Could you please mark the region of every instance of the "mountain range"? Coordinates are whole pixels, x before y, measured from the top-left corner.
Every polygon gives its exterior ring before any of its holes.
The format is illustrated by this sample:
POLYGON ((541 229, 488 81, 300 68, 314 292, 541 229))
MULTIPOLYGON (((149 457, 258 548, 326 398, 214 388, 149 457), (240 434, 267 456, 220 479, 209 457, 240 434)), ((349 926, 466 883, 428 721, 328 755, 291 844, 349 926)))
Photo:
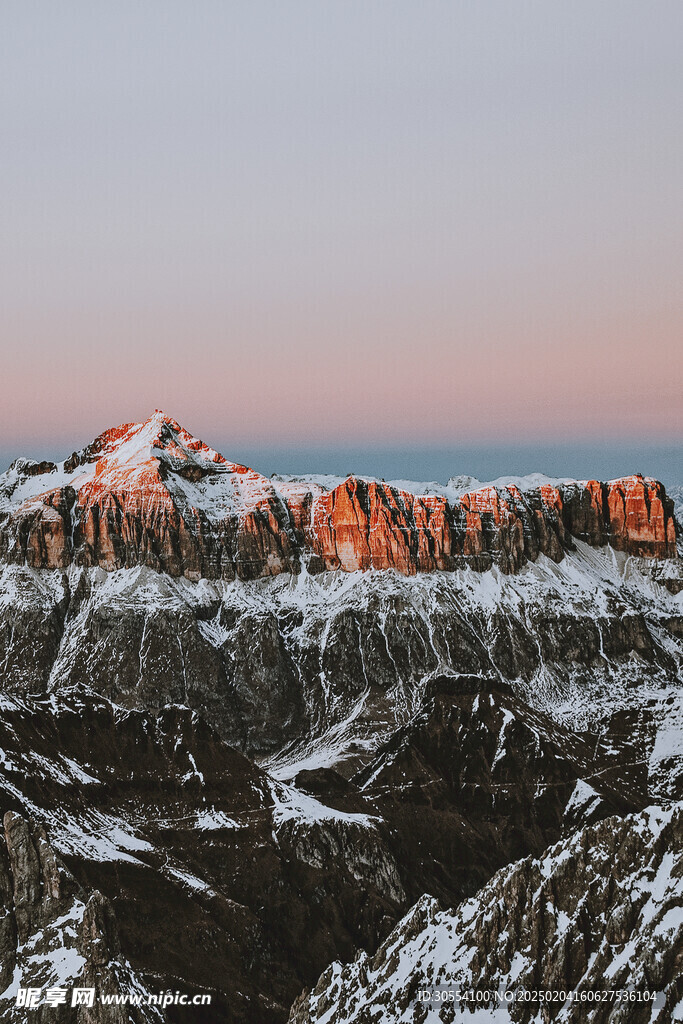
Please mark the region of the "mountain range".
MULTIPOLYGON (((145 422, 114 427, 60 463, 17 459, 0 480, 0 792, 6 837, 0 855, 0 1014, 10 1022, 28 1019, 15 1002, 19 986, 91 983, 99 992, 204 991, 212 1004, 189 1008, 43 1008, 28 1020, 265 1022, 455 1020, 414 1001, 420 985, 597 987, 600 978, 658 988, 657 1007, 565 1005, 561 1021, 675 1021, 683 1016, 680 804, 683 799, 683 574, 676 502, 660 482, 640 475, 604 482, 512 477, 487 484, 460 477, 445 485, 332 477, 267 477, 230 461, 158 411, 145 422)), ((512 1005, 485 1019, 536 1021, 531 1012, 512 1005)))

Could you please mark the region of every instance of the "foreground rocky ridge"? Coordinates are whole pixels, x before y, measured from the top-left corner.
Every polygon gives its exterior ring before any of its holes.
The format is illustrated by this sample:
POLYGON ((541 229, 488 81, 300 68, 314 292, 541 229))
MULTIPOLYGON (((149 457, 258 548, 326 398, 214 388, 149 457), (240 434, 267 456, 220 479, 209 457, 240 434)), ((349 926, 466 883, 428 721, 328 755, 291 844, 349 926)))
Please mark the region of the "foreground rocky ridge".
POLYGON ((546 1024, 548 1020, 585 1024, 672 1024, 683 1017, 683 804, 665 808, 651 807, 639 815, 608 819, 580 831, 549 849, 541 859, 527 858, 500 870, 478 894, 453 910, 443 910, 435 899, 423 897, 374 955, 359 954, 353 963, 330 965, 312 992, 303 994, 291 1010, 290 1024, 425 1024, 483 1020, 505 1024, 546 1024), (431 985, 460 989, 594 991, 609 989, 660 993, 656 1002, 560 1002, 543 1005, 520 1001, 472 1012, 471 1008, 418 1002, 418 991, 431 985))
POLYGON ((424 707, 410 723, 397 730, 368 765, 352 778, 364 796, 380 808, 390 832, 389 846, 398 863, 412 866, 403 883, 411 901, 426 891, 452 905, 484 884, 498 868, 530 853, 537 854, 578 825, 642 808, 647 802, 647 775, 642 764, 633 763, 633 748, 623 741, 620 748, 571 733, 514 696, 511 689, 498 681, 471 677, 438 677, 430 682, 424 707))
MULTIPOLYGON (((224 742, 189 709, 171 706, 157 716, 124 710, 100 698, 70 696, 41 702, 6 701, 0 722, 0 798, 6 807, 45 822, 53 845, 84 890, 98 889, 114 906, 124 954, 154 993, 168 989, 211 993, 211 1008, 192 1009, 192 1021, 280 1022, 301 986, 336 956, 351 956, 359 945, 374 945, 388 933, 406 902, 396 863, 386 845, 379 816, 368 805, 363 813, 341 812, 274 780, 224 742)), ((170 1021, 190 1019, 173 1006, 166 1011, 170 1021)), ((31 961, 23 972, 28 984, 33 974, 31 961)))
MULTIPOLYGON (((97 889, 115 910, 122 953, 140 981, 155 993, 168 988, 212 994, 212 1007, 192 1011, 192 1019, 206 1022, 281 1023, 302 986, 311 985, 331 960, 352 958, 357 948, 375 949, 425 886, 453 904, 470 895, 513 856, 537 854, 578 825, 642 805, 642 773, 607 747, 574 736, 516 700, 491 679, 459 680, 441 680, 415 721, 380 749, 372 764, 348 781, 330 769, 301 770, 293 786, 282 784, 227 745, 188 708, 168 707, 157 716, 123 709, 99 697, 64 693, 41 701, 5 700, 0 721, 0 800, 17 814, 45 822, 53 846, 83 890, 97 889)), ((28 886, 36 934, 50 935, 50 921, 64 915, 61 903, 51 903, 46 917, 39 884, 28 886)), ((32 960, 23 960, 24 984, 49 982, 32 960)), ((57 935, 50 946, 70 957, 71 938, 57 935)), ((46 834, 35 826, 30 851, 46 834)), ((188 1019, 169 1007, 169 1021, 188 1019)))
POLYGON ((110 902, 98 891, 81 887, 50 844, 45 826, 9 810, 4 816, 4 832, 0 848, 0 1017, 9 1024, 47 1024, 160 1024, 167 1018, 157 1006, 126 1007, 101 1005, 100 998, 131 993, 145 1000, 149 994, 121 953, 117 924, 110 902), (19 986, 41 989, 40 1005, 29 1009, 16 1003, 19 986), (95 989, 94 1007, 71 1006, 72 989, 77 987, 95 989), (45 1001, 45 993, 52 989, 63 989, 66 997, 63 1003, 51 1007, 45 1001))
POLYGON ((0 479, 0 559, 37 568, 100 567, 109 570, 143 565, 188 579, 250 579, 300 571, 305 561, 309 571, 395 569, 404 574, 471 567, 482 571, 496 565, 504 572, 514 572, 543 553, 558 562, 577 540, 647 558, 676 558, 674 507, 660 482, 636 476, 601 484, 597 481, 544 484, 523 491, 515 484, 499 488, 488 486, 457 496, 442 488, 423 495, 384 483, 351 477, 331 488, 313 481, 275 481, 227 460, 159 411, 147 421, 111 429, 60 465, 19 460, 0 479))

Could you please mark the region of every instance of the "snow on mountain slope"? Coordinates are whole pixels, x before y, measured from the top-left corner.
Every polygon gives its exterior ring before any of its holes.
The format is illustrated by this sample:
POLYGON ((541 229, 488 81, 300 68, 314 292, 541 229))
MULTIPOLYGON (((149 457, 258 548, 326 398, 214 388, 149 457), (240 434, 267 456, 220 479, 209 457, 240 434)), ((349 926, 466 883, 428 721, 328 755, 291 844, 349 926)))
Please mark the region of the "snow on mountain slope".
POLYGON ((538 1003, 512 1003, 476 1009, 451 1003, 419 1002, 418 991, 432 987, 443 989, 591 991, 610 989, 659 993, 657 1003, 566 1002, 552 1006, 553 1018, 566 1024, 604 1021, 637 1024, 670 1024, 683 1018, 683 976, 681 960, 683 945, 683 901, 680 884, 683 873, 683 804, 650 808, 640 814, 604 820, 553 846, 541 858, 522 860, 500 870, 478 894, 452 910, 444 910, 430 897, 424 896, 372 957, 361 952, 351 964, 332 963, 311 993, 305 992, 292 1008, 289 1024, 442 1024, 453 1021, 544 1024, 549 1010, 538 1003))
MULTIPOLYGON (((399 732, 362 776, 347 781, 331 772, 300 772, 293 786, 279 783, 221 740, 194 711, 170 705, 157 714, 127 709, 87 692, 54 692, 41 700, 5 696, 0 721, 0 794, 3 804, 47 825, 52 845, 82 884, 94 885, 114 903, 125 955, 158 988, 166 985, 208 988, 222 999, 217 1018, 241 1021, 281 1021, 296 994, 333 960, 349 958, 359 946, 375 948, 423 887, 428 861, 441 881, 437 893, 452 902, 475 891, 500 865, 522 852, 536 854, 575 823, 638 805, 639 774, 620 765, 618 777, 608 775, 596 744, 568 734, 488 681, 446 677, 413 726, 399 732), (415 754, 399 761, 396 751, 415 754)), ((56 935, 49 949, 71 950, 69 936, 56 935)))
POLYGON ((683 485, 677 485, 669 488, 669 494, 674 503, 674 513, 679 523, 683 526, 683 485))
POLYGON ((382 737, 414 714, 430 678, 437 674, 475 673, 508 681, 529 702, 574 729, 591 729, 608 743, 611 736, 635 734, 641 747, 635 756, 650 762, 653 782, 666 788, 674 784, 680 761, 681 669, 683 662, 682 593, 674 594, 658 582, 659 563, 580 543, 559 564, 542 556, 515 575, 467 570, 408 577, 393 571, 282 574, 268 580, 188 581, 141 567, 110 572, 71 568, 64 572, 0 566, 0 668, 5 691, 40 693, 79 685, 102 692, 123 704, 155 708, 171 701, 196 707, 230 742, 267 758, 270 768, 282 779, 292 778, 301 768, 330 765, 371 754, 382 737))
POLYGON ((223 456, 190 434, 175 421, 158 410, 148 421, 136 424, 126 424, 106 432, 90 446, 61 463, 33 465, 25 460, 18 460, 0 479, 0 511, 41 505, 41 499, 58 489, 71 487, 85 506, 101 495, 120 495, 125 509, 128 503, 136 510, 140 503, 168 509, 173 508, 169 498, 179 498, 184 504, 198 507, 211 518, 218 520, 235 511, 244 514, 273 495, 273 486, 267 478, 246 467, 228 462, 223 456))
MULTIPOLYGON (((89 693, 71 693, 38 700, 5 697, 0 718, 0 805, 48 829, 51 847, 84 889, 96 888, 114 905, 122 949, 137 973, 159 989, 213 992, 212 1021, 281 1023, 295 995, 335 957, 351 955, 358 945, 377 945, 407 905, 396 863, 387 847, 379 814, 371 808, 348 813, 294 788, 277 783, 241 754, 225 745, 195 712, 173 705, 155 715, 127 709, 89 693)), ((10 985, 14 962, 20 965, 27 984, 67 983, 66 973, 49 975, 48 953, 61 963, 73 960, 82 907, 70 908, 67 932, 50 928, 58 904, 40 902, 46 887, 34 884, 35 927, 48 959, 37 961, 23 939, 18 950, 3 910, 3 897, 14 888, 5 884, 0 850, 0 993, 10 985), (3 939, 12 943, 12 956, 3 949, 3 939)), ((30 857, 35 841, 20 844, 30 857)))
POLYGON ((579 825, 612 815, 640 810, 647 802, 645 772, 628 755, 616 758, 592 737, 582 737, 567 730, 514 696, 510 688, 496 680, 470 676, 443 676, 430 681, 422 710, 383 744, 370 764, 350 779, 380 811, 389 828, 391 846, 398 863, 412 865, 404 884, 412 902, 426 891, 450 904, 476 891, 500 867, 528 853, 536 854, 579 825))

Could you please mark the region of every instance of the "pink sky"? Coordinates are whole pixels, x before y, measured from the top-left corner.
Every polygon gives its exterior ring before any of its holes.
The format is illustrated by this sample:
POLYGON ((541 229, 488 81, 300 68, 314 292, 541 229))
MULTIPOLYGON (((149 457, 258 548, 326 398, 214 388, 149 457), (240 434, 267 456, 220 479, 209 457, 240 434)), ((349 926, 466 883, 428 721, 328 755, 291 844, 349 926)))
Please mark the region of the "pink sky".
POLYGON ((679 3, 555 2, 452 4, 440 1, 355 3, 228 4, 208 1, 195 18, 181 4, 169 3, 160 22, 155 3, 81 6, 8 2, 0 44, 4 216, 0 242, 0 450, 66 449, 121 421, 144 418, 159 406, 209 441, 234 438, 236 444, 440 443, 468 439, 499 443, 596 439, 680 440, 683 435, 683 205, 679 200, 683 163, 683 74, 679 50, 683 6, 679 3))
POLYGON ((54 438, 58 448, 92 436, 121 421, 143 419, 159 406, 206 439, 234 438, 236 444, 372 442, 447 443, 461 439, 500 442, 539 440, 572 441, 596 437, 678 440, 683 433, 681 386, 683 370, 682 320, 673 309, 668 318, 655 311, 634 309, 633 300, 618 312, 599 308, 582 317, 531 310, 511 320, 494 310, 477 320, 476 311, 448 310, 447 324, 442 310, 400 308, 383 317, 343 314, 335 325, 304 315, 278 318, 278 344, 272 343, 261 315, 231 331, 241 342, 224 340, 222 327, 190 315, 165 318, 162 340, 145 317, 84 323, 83 314, 63 318, 50 333, 53 343, 42 349, 38 368, 20 358, 23 345, 6 367, 1 416, 4 447, 13 441, 17 451, 26 451, 27 442, 54 438), (83 336, 78 346, 65 335, 83 336))

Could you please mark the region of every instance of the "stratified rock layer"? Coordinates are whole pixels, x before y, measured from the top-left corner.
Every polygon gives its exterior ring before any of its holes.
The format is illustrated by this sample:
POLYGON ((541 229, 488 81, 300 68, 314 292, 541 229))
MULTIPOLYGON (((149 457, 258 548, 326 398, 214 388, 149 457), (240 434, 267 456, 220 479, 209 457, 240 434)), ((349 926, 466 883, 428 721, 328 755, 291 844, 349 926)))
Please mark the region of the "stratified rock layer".
POLYGON ((539 486, 522 492, 518 486, 484 487, 450 500, 443 494, 415 494, 385 483, 352 477, 332 489, 316 483, 272 481, 241 465, 231 463, 159 411, 147 421, 111 429, 60 465, 19 460, 0 479, 0 560, 41 568, 64 568, 72 564, 109 570, 145 565, 174 576, 248 579, 299 571, 304 560, 312 571, 339 569, 346 571, 393 568, 404 574, 471 567, 482 571, 496 564, 503 572, 515 572, 542 553, 559 562, 575 538, 642 557, 676 558, 676 537, 673 505, 661 483, 637 475, 605 484, 596 481, 539 486))

